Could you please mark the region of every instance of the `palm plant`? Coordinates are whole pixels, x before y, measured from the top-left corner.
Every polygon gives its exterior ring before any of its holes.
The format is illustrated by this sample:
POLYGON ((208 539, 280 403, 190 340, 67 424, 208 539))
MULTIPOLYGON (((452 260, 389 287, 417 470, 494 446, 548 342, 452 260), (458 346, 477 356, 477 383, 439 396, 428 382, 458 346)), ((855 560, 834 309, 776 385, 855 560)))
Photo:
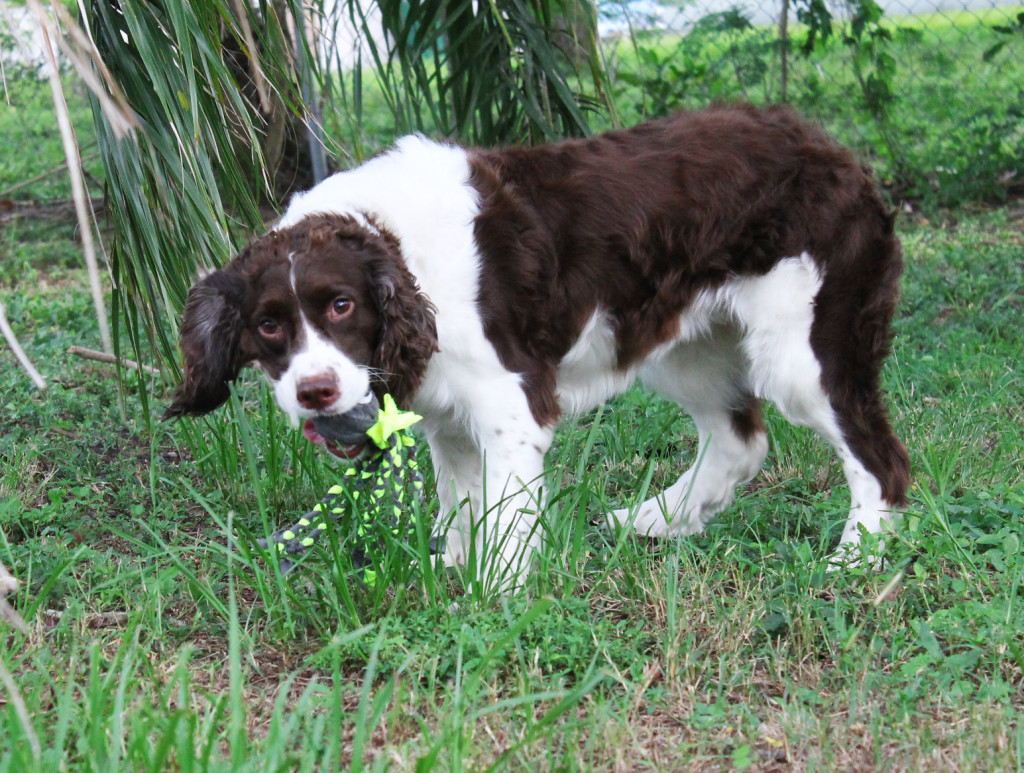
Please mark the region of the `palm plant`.
MULTIPOLYGON (((554 2, 506 0, 443 2, 437 1, 379 3, 379 14, 369 18, 357 3, 346 4, 352 21, 363 33, 371 33, 373 22, 379 23, 385 48, 372 33, 364 37, 372 67, 400 131, 429 128, 443 135, 480 143, 522 142, 587 133, 587 122, 582 108, 593 107, 597 102, 573 91, 565 74, 583 69, 599 87, 602 79, 597 55, 595 7, 586 2, 554 2)), ((353 75, 360 76, 360 61, 353 75)))
POLYGON ((258 47, 259 57, 252 57, 252 81, 258 82, 269 106, 271 93, 279 104, 301 113, 291 75, 292 52, 276 14, 268 12, 263 23, 254 29, 255 12, 239 4, 174 2, 142 3, 94 0, 89 7, 88 26, 100 57, 138 119, 139 128, 133 135, 118 137, 101 111, 94 111, 107 184, 108 213, 112 223, 111 266, 115 286, 114 313, 121 318, 135 353, 151 348, 167 362, 174 362, 174 321, 199 267, 219 264, 233 252, 233 233, 262 227, 258 205, 268 187, 264 151, 273 144, 273 122, 263 119, 224 54, 226 41, 258 47))
MULTIPOLYGON (((140 129, 127 139, 115 135, 101 110, 95 115, 108 186, 108 210, 113 223, 112 268, 115 285, 114 303, 136 355, 150 350, 174 368, 176 316, 198 269, 224 262, 239 241, 264 227, 260 204, 272 204, 293 185, 279 185, 279 167, 296 165, 287 152, 288 125, 315 115, 312 102, 303 98, 303 79, 309 79, 346 120, 362 118, 366 91, 377 90, 390 112, 395 134, 415 129, 473 142, 496 143, 551 138, 588 131, 584 108, 594 103, 569 86, 568 69, 582 65, 592 83, 600 84, 593 8, 584 0, 401 1, 367 5, 351 0, 335 5, 319 0, 312 9, 297 0, 213 0, 199 4, 182 0, 140 3, 127 0, 90 0, 85 20, 101 59, 138 118, 140 129), (347 73, 320 52, 327 50, 301 31, 318 28, 325 35, 341 20, 361 33, 362 49, 347 73)), ((291 149, 300 153, 304 145, 292 130, 291 149)))
MULTIPOLYGON (((110 92, 130 106, 138 125, 132 134, 119 133, 97 101, 94 116, 106 176, 114 316, 117 321, 114 347, 141 360, 158 359, 168 382, 178 379, 176 325, 190 285, 204 268, 220 265, 264 226, 288 191, 310 184, 310 151, 326 127, 341 127, 323 140, 336 156, 357 160, 410 129, 472 142, 503 143, 586 133, 586 110, 596 102, 579 94, 584 84, 601 94, 602 80, 595 40, 596 14, 588 0, 403 0, 364 4, 354 0, 214 0, 198 3, 187 0, 80 0, 87 4, 83 20, 110 92), (355 33, 355 49, 343 65, 332 31, 341 23, 355 33), (364 119, 379 126, 385 112, 384 126, 365 149, 364 119)), ((270 410, 241 415, 242 401, 231 400, 226 416, 199 426, 183 425, 208 478, 227 482, 238 478, 238 425, 270 439, 262 448, 278 447, 283 426, 270 410)), ((293 463, 267 465, 303 471, 284 485, 293 492, 322 475, 306 451, 292 444, 293 463)), ((252 443, 244 443, 251 485, 261 486, 252 443)), ((144 406, 151 386, 141 382, 144 406)))

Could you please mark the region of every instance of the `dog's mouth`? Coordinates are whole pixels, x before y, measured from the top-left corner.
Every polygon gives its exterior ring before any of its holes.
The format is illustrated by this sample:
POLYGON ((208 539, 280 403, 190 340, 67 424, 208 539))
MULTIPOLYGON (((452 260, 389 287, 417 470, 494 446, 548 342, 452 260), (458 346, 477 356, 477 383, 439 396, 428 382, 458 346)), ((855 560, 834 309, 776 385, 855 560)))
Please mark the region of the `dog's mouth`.
POLYGON ((323 446, 330 453, 338 458, 349 460, 359 457, 366 448, 368 438, 365 434, 377 420, 380 405, 372 391, 368 391, 353 408, 342 414, 327 414, 307 419, 303 426, 303 434, 312 443, 323 446))
POLYGON ((346 445, 328 439, 317 430, 317 422, 313 419, 307 419, 303 426, 303 434, 312 444, 322 445, 328 452, 337 457, 348 460, 357 458, 365 448, 365 443, 346 445))

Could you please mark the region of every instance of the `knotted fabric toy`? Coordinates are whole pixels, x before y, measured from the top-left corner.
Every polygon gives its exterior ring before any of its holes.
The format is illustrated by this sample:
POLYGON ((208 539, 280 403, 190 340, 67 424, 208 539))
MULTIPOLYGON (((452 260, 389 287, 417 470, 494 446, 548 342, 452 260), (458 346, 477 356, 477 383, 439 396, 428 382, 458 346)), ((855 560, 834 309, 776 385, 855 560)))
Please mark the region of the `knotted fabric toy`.
MULTIPOLYGON (((356 546, 353 550, 353 565, 361 575, 365 584, 372 587, 376 581, 375 565, 380 566, 381 546, 388 533, 396 538, 414 533, 411 502, 422 497, 424 485, 414 454, 414 440, 406 430, 421 419, 417 414, 399 410, 392 397, 385 394, 381 410, 371 392, 349 413, 320 417, 307 421, 304 432, 312 442, 325 445, 331 453, 342 458, 354 458, 368 449, 363 457, 343 471, 343 484, 332 486, 321 502, 289 528, 278 530, 268 539, 257 540, 262 547, 275 546, 283 573, 295 566, 291 557, 300 555, 315 545, 327 530, 327 518, 344 516, 351 508, 356 518, 356 546)), ((436 537, 430 538, 430 553, 440 552, 436 537)))

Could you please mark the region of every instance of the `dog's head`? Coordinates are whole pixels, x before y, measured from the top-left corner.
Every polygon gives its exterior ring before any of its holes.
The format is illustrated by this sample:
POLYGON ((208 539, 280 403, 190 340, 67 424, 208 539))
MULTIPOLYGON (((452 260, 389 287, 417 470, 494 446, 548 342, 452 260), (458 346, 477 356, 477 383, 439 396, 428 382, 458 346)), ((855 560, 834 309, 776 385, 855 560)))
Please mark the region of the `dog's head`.
POLYGON ((190 290, 179 338, 184 364, 184 377, 165 416, 202 415, 226 402, 230 384, 246 364, 257 363, 273 385, 277 402, 293 421, 350 411, 371 389, 379 394, 390 392, 400 404, 416 390, 437 343, 434 310, 405 266, 397 239, 359 218, 319 215, 255 241, 223 268, 207 276, 190 290))

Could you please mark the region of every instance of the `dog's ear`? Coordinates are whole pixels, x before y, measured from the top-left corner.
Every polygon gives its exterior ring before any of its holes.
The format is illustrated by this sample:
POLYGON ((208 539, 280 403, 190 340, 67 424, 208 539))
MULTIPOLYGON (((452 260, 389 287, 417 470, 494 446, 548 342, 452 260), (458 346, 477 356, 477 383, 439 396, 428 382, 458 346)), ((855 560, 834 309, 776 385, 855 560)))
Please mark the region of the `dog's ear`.
POLYGON ((420 384, 430 358, 439 349, 435 319, 436 309, 420 291, 413 276, 395 254, 389 249, 386 254, 374 255, 366 262, 367 273, 379 316, 379 329, 372 365, 381 375, 387 389, 400 405, 413 394, 420 384))
POLYGON ((185 309, 180 336, 180 346, 183 358, 184 377, 164 415, 164 419, 184 415, 203 415, 222 405, 230 395, 229 382, 236 379, 242 367, 253 359, 242 351, 241 340, 244 329, 241 307, 246 288, 246 280, 236 272, 229 270, 214 271, 190 289, 185 309))

